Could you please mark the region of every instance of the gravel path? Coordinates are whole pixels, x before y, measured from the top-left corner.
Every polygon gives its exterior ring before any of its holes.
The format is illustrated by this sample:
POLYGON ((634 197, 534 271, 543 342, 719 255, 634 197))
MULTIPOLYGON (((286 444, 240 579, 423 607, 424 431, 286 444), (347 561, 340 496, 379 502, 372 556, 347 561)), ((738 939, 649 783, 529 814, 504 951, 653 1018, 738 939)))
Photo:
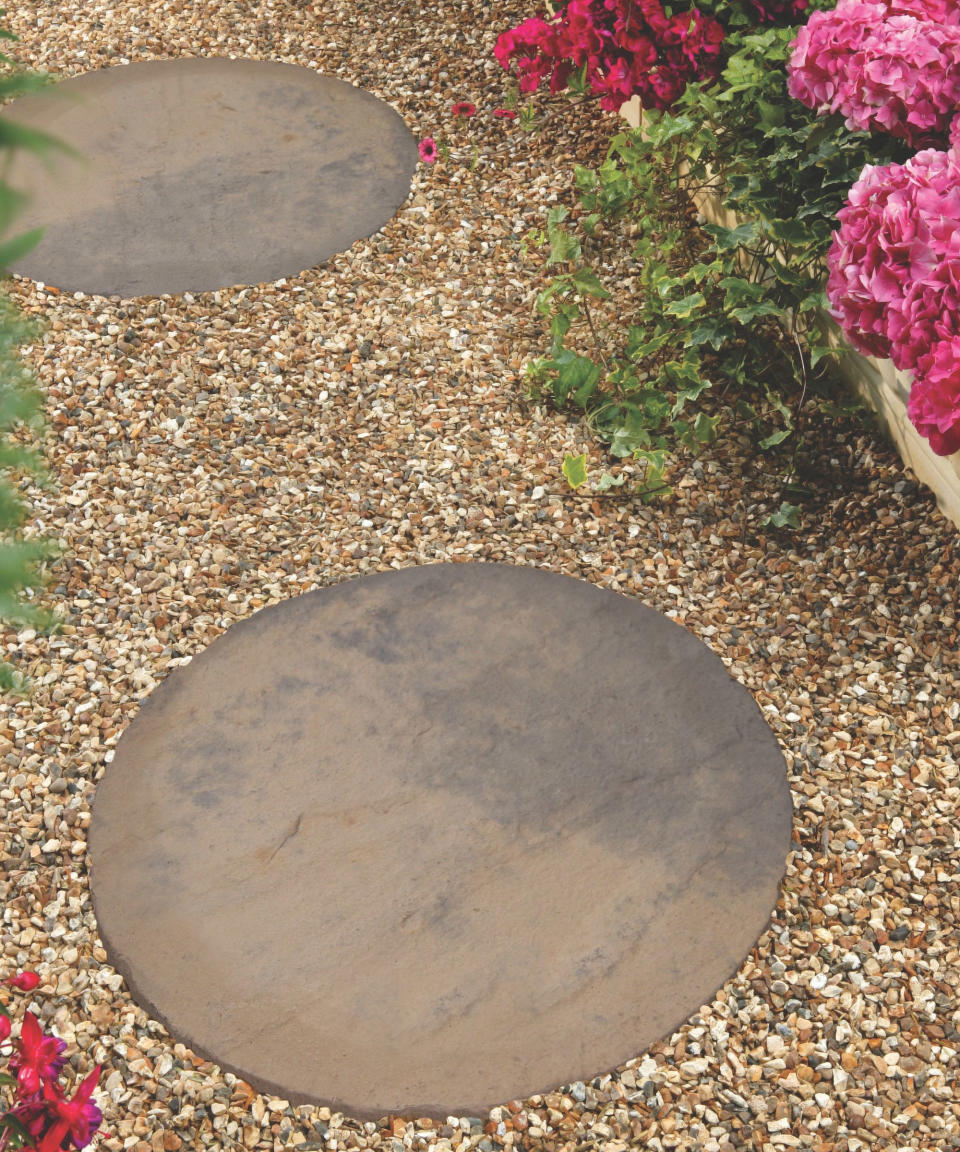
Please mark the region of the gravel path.
POLYGON ((45 981, 33 1005, 69 1042, 77 1070, 104 1061, 105 1147, 174 1152, 179 1148, 442 1148, 923 1149, 960 1147, 958 777, 954 748, 960 736, 955 628, 956 533, 881 442, 853 422, 822 429, 805 462, 815 490, 797 534, 765 534, 758 526, 777 489, 745 456, 746 479, 721 457, 696 464, 671 503, 649 510, 620 497, 571 494, 559 473, 564 452, 588 449, 596 476, 602 459, 582 427, 525 401, 521 366, 542 340, 531 307, 541 263, 518 246, 552 198, 567 198, 574 163, 599 157, 611 121, 595 108, 553 113, 539 136, 490 115, 504 99, 503 76, 490 56, 496 33, 526 13, 515 6, 275 0, 145 0, 138 4, 40 0, 7 5, 23 59, 64 75, 133 59, 189 54, 261 56, 320 67, 392 101, 416 134, 450 137, 451 160, 420 170, 409 204, 377 235, 317 270, 275 285, 189 297, 125 302, 63 297, 19 281, 14 293, 49 329, 32 354, 47 392, 54 489, 35 493, 38 525, 68 544, 53 595, 70 620, 57 637, 5 634, 5 647, 37 683, 31 701, 1 707, 0 967, 37 966, 45 981), (440 1125, 399 1121, 374 1124, 262 1097, 176 1044, 135 1006, 106 962, 90 907, 84 844, 93 787, 140 701, 165 674, 262 605, 374 569, 467 557, 545 566, 632 594, 678 619, 721 654, 762 706, 787 755, 796 808, 795 849, 772 927, 732 980, 685 1027, 613 1075, 440 1125), (473 100, 480 110, 467 127, 448 116, 453 100, 473 100))

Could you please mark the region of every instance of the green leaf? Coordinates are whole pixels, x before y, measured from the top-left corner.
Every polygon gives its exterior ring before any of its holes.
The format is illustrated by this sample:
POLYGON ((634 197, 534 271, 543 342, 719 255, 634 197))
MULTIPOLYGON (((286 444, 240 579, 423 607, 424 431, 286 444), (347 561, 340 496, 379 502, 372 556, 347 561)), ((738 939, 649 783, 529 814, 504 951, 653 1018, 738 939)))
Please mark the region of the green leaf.
POLYGON ((595 486, 596 492, 605 492, 612 488, 623 486, 627 478, 626 474, 622 474, 615 476, 608 471, 604 471, 600 479, 595 486))
POLYGON ((768 315, 779 315, 781 310, 772 301, 764 300, 756 303, 733 308, 729 310, 728 315, 742 324, 748 324, 758 317, 768 315))
POLYGON ((43 237, 45 229, 41 228, 36 228, 23 233, 0 245, 0 270, 6 270, 35 247, 43 237))
POLYGON ((557 379, 554 391, 558 404, 564 404, 573 392, 574 398, 588 398, 595 388, 600 379, 602 368, 586 357, 577 355, 566 349, 556 360, 557 379))
POLYGON ((777 511, 763 518, 760 522, 761 528, 770 526, 778 528, 791 527, 798 530, 800 526, 800 508, 783 500, 777 511))
POLYGON ((580 260, 581 255, 581 246, 579 240, 569 232, 558 228, 550 232, 550 251, 546 263, 550 265, 580 260))
POLYGON ((720 251, 728 251, 755 243, 759 236, 760 226, 756 221, 749 221, 732 228, 711 224, 703 225, 704 231, 713 236, 716 249, 720 251))
POLYGON ((693 429, 693 433, 697 441, 702 444, 713 443, 716 439, 716 429, 722 417, 718 416, 709 417, 706 413, 700 412, 697 416, 694 422, 693 429))
POLYGON ((696 400, 705 390, 709 389, 712 385, 710 380, 703 378, 686 388, 682 388, 679 392, 670 414, 672 419, 680 414, 685 406, 688 400, 696 400))
POLYGON ((588 269, 580 269, 573 276, 571 282, 582 295, 603 299, 609 298, 610 293, 604 288, 596 274, 588 269))
POLYGON ((664 310, 666 314, 680 318, 687 318, 696 310, 705 306, 706 300, 702 293, 695 292, 667 306, 664 310))
POLYGON ((586 453, 576 456, 566 455, 563 461, 562 468, 563 474, 571 488, 575 490, 587 482, 586 453))
POLYGON ((784 428, 777 431, 766 437, 760 441, 760 447, 766 449, 778 445, 787 439, 791 434, 793 428, 784 428))

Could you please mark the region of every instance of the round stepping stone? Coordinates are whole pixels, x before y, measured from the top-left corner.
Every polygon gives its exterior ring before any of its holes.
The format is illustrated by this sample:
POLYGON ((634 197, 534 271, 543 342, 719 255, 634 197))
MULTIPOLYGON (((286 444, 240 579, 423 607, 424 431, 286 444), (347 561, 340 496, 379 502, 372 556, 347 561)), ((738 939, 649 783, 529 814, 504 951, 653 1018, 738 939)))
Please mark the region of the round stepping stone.
POLYGON ((482 1114, 495 1104, 603 1073, 667 1034, 714 996, 767 927, 790 845, 792 811, 783 757, 754 700, 708 648, 681 627, 631 599, 564 576, 498 564, 447 564, 366 576, 271 607, 235 626, 157 688, 124 735, 95 797, 90 844, 95 908, 107 953, 141 1004, 179 1039, 259 1087, 296 1102, 325 1102, 356 1116, 482 1114))
POLYGON ((12 266, 14 271, 58 288, 125 297, 206 290, 271 281, 303 271, 378 229, 396 213, 408 194, 417 159, 416 141, 392 107, 355 87, 306 68, 274 62, 212 58, 191 58, 135 63, 80 75, 17 101, 3 111, 4 118, 50 134, 77 150, 76 158, 55 152, 43 159, 24 152, 16 156, 8 182, 31 197, 29 207, 17 220, 18 228, 46 227, 42 243, 12 266))

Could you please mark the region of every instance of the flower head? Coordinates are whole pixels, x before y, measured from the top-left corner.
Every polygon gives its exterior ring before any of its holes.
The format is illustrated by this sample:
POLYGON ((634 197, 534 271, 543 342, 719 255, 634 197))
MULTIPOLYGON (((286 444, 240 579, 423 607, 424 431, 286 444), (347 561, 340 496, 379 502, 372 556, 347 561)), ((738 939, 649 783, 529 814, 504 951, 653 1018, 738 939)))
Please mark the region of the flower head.
POLYGON ((102 1119, 102 1113, 91 1097, 102 1070, 99 1065, 81 1083, 72 1099, 67 1099, 56 1083, 44 1082, 42 1093, 36 1093, 12 1110, 12 1115, 30 1134, 35 1152, 64 1152, 72 1148, 79 1150, 87 1146, 93 1138, 102 1119))
POLYGON ((3 1043, 11 1035, 11 1025, 9 1016, 4 1012, 0 1012, 0 1043, 3 1043))
POLYGON ((517 115, 516 111, 506 108, 498 108, 493 111, 493 117, 500 119, 506 119, 511 120, 516 119, 517 115))
POLYGON ((840 113, 851 130, 880 130, 904 139, 917 148, 942 143, 960 102, 960 8, 948 10, 944 0, 842 0, 833 11, 816 11, 796 37, 788 69, 788 91, 798 100, 817 111, 840 113))
POLYGON ((467 101, 460 101, 453 104, 451 111, 455 117, 463 117, 468 118, 474 116, 477 110, 475 105, 467 101))
POLYGON ((838 214, 839 226, 828 255, 829 274, 827 292, 835 314, 853 344, 868 354, 891 358, 899 369, 913 371, 915 379, 908 406, 909 417, 937 454, 950 454, 960 449, 960 273, 960 152, 929 149, 917 153, 903 165, 867 166, 850 192, 848 203, 838 214))
POLYGON ((44 1035, 35 1015, 27 1011, 23 1018, 17 1048, 10 1060, 10 1071, 16 1074, 20 1092, 29 1095, 37 1092, 43 1082, 56 1079, 65 1062, 66 1043, 57 1037, 44 1035))
POLYGON ((432 164, 436 161, 437 155, 437 146, 435 140, 431 137, 427 137, 419 142, 418 148, 420 159, 425 163, 432 164))

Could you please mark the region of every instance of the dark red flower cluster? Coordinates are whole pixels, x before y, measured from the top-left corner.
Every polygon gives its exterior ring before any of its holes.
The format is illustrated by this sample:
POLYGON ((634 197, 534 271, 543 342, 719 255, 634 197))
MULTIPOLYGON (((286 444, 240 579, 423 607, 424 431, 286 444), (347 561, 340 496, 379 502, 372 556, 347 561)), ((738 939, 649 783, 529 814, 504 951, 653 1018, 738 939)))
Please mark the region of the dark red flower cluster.
MULTIPOLYGON (((13 1106, 0 1115, 0 1152, 4 1149, 13 1133, 29 1139, 31 1143, 22 1145, 23 1152, 64 1152, 83 1149, 90 1143, 102 1119, 100 1110, 91 1097, 100 1075, 99 1065, 83 1080, 72 1097, 68 1098, 58 1080, 65 1061, 66 1043, 55 1037, 45 1035, 35 1015, 25 1011, 21 1024, 20 1032, 9 1058, 9 1070, 15 1077, 13 1106)), ((40 981, 35 973, 23 972, 2 982, 20 991, 33 991, 40 981)), ((6 1009, 0 1009, 0 1044, 11 1035, 10 1018, 6 1009)))
POLYGON ((660 0, 571 0, 555 18, 532 17, 498 38, 494 55, 506 70, 515 67, 521 90, 532 92, 546 79, 552 92, 562 91, 575 71, 583 68, 589 90, 600 97, 602 107, 615 110, 637 93, 645 107, 668 108, 692 81, 716 78, 721 68, 720 46, 725 36, 720 22, 694 8, 669 16, 660 0))

